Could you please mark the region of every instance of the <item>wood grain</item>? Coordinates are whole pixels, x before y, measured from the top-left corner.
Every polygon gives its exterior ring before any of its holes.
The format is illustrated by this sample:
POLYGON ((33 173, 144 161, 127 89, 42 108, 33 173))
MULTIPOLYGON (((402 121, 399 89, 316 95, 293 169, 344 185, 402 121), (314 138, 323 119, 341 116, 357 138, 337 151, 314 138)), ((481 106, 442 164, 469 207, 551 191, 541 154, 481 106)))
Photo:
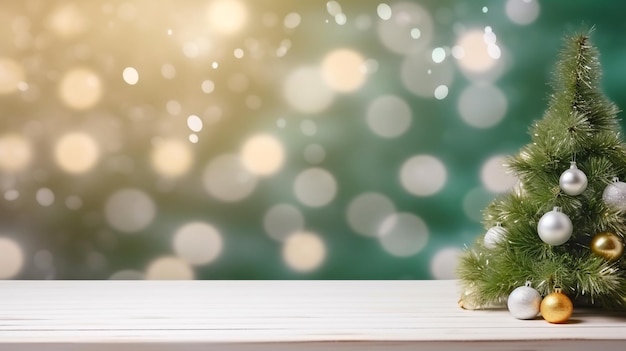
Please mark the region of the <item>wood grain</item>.
POLYGON ((456 349, 477 350, 558 349, 567 345, 569 350, 581 350, 601 344, 604 351, 613 348, 622 350, 626 342, 626 315, 599 310, 576 310, 569 324, 553 325, 540 319, 525 321, 515 319, 505 310, 471 311, 460 309, 457 304, 459 293, 456 281, 0 281, 0 350, 108 350, 113 343, 117 350, 205 350, 207 345, 219 345, 218 350, 313 350, 322 349, 361 350, 414 350, 416 345, 432 350, 456 349))

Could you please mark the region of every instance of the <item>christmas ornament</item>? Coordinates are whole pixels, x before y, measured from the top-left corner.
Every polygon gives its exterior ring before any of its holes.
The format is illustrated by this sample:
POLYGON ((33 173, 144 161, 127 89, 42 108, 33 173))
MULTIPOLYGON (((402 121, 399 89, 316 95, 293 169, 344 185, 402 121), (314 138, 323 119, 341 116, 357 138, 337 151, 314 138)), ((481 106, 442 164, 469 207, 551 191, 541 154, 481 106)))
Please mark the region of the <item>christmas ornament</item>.
POLYGON ((498 222, 497 225, 489 229, 484 236, 484 244, 486 248, 493 249, 496 247, 499 242, 503 241, 506 236, 509 232, 503 227, 498 222))
POLYGON ((566 295, 562 293, 560 288, 556 288, 554 292, 548 295, 541 301, 540 310, 543 318, 550 323, 564 323, 570 318, 573 312, 573 303, 566 295))
POLYGON ((626 183, 619 181, 619 178, 615 177, 612 181, 612 183, 607 186, 604 191, 602 197, 605 203, 610 206, 618 209, 622 211, 626 211, 626 183))
POLYGON ((563 172, 560 177, 559 182, 560 187, 566 194, 575 196, 581 194, 587 187, 588 182, 586 176, 584 172, 577 168, 576 162, 571 162, 570 168, 563 172))
POLYGON ((540 310, 540 305, 542 301, 540 294, 535 289, 531 287, 531 283, 527 280, 525 286, 521 286, 513 290, 509 295, 507 303, 508 309, 513 316, 518 319, 531 319, 536 317, 540 310))
POLYGON ((537 231, 542 241, 553 246, 558 246, 568 241, 571 236, 573 230, 572 223, 568 216, 561 212, 561 207, 554 207, 553 210, 544 214, 539 221, 537 227, 537 231))
POLYGON ((622 255, 624 250, 624 246, 622 242, 618 236, 612 233, 608 232, 602 232, 595 235, 590 243, 590 247, 593 253, 604 258, 609 261, 614 261, 619 259, 622 255))

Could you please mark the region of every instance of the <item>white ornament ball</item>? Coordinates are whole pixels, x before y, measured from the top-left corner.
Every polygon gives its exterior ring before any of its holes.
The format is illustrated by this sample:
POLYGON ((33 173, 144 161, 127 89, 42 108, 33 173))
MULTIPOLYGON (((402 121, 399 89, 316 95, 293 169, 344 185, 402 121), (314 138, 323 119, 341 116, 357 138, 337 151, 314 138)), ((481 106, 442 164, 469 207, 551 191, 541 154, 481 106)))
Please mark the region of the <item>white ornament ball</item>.
POLYGON ((571 221, 568 216, 561 212, 560 207, 554 207, 554 209, 544 214, 538 222, 537 229, 538 234, 542 241, 553 246, 557 246, 563 244, 569 240, 572 234, 573 226, 571 221))
POLYGON ((518 287, 511 292, 508 298, 507 305, 508 309, 513 316, 518 319, 533 319, 538 315, 542 299, 539 293, 527 283, 527 285, 518 287))
POLYGON ((626 211, 626 183, 619 181, 618 178, 614 178, 612 183, 607 186, 604 191, 602 196, 603 200, 606 204, 610 206, 618 209, 622 211, 626 211))
POLYGON ((578 169, 575 162, 571 162, 570 168, 562 173, 560 177, 559 182, 560 187, 566 194, 574 196, 579 195, 587 188, 588 182, 587 178, 584 172, 578 169))
POLYGON ((499 225, 495 225, 497 226, 492 227, 488 230, 484 236, 484 245, 489 249, 494 249, 498 243, 503 241, 508 234, 508 231, 503 227, 499 225))

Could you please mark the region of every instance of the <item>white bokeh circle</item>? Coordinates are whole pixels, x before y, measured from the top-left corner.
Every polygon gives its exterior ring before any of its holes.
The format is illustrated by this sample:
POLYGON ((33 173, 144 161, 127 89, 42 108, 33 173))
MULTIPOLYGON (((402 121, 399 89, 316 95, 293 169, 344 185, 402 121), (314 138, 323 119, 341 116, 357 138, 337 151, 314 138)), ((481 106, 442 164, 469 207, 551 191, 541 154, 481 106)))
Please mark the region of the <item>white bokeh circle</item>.
POLYGON ((486 83, 476 83, 468 87, 462 92, 458 102, 458 110, 461 117, 464 122, 473 127, 483 129, 493 127, 502 121, 508 109, 508 100, 502 91, 496 86, 486 83))
POLYGON ((324 110, 330 106, 334 99, 334 93, 326 83, 323 78, 321 69, 313 67, 302 67, 295 70, 288 75, 284 82, 283 89, 283 93, 288 104, 296 110, 304 113, 315 114, 324 110))
POLYGON ((28 139, 19 134, 9 133, 11 134, 6 134, 0 137, 0 170, 12 172, 22 171, 28 167, 33 157, 33 154, 31 144, 28 139))
POLYGON ((61 99, 68 107, 78 110, 84 110, 92 107, 98 103, 102 96, 103 90, 101 79, 99 75, 91 69, 79 67, 66 72, 59 83, 58 92, 61 99))
POLYGON ((509 191, 514 187, 518 180, 512 173, 508 171, 504 164, 506 160, 506 156, 502 155, 495 155, 486 160, 481 167, 481 181, 486 189, 494 193, 503 193, 509 191))
POLYGON ((336 195, 337 191, 337 183, 334 176, 327 170, 320 168, 309 168, 298 174, 295 180, 293 189, 296 197, 302 204, 312 207, 321 207, 330 203, 336 195))
POLYGON ((368 105, 366 113, 366 119, 369 129, 379 136, 386 138, 395 138, 405 133, 411 125, 412 116, 412 112, 408 103, 401 98, 394 95, 385 95, 376 98, 368 105))
POLYGON ((352 200, 348 206, 346 215, 349 226, 357 233, 370 237, 376 237, 378 234, 378 230, 384 220, 396 212, 395 206, 389 198, 379 193, 363 193, 352 200))
POLYGON ((324 58, 321 66, 323 78, 327 85, 334 91, 345 93, 354 91, 361 87, 364 83, 366 78, 365 61, 361 54, 353 50, 344 48, 337 49, 327 54, 324 58))
POLYGON ((508 18, 514 23, 521 25, 527 25, 532 23, 539 17, 540 11, 540 6, 538 0, 507 0, 505 7, 505 12, 508 18))
POLYGON ((173 248, 177 256, 192 265, 206 265, 216 260, 223 250, 223 241, 222 236, 217 228, 210 224, 202 222, 190 222, 177 229, 173 238, 173 248))
POLYGON ((400 180, 404 189, 410 193, 417 196, 430 196, 435 194, 443 188, 447 179, 447 171, 445 166, 442 161, 435 157, 430 155, 416 155, 406 160, 401 167, 400 172, 400 180))
POLYGON ((283 144, 274 136, 267 134, 259 134, 249 138, 243 145, 241 151, 241 158, 243 166, 251 173, 262 176, 266 176, 274 174, 281 168, 285 160, 285 153, 283 144))
POLYGON ((452 65, 449 60, 439 63, 434 63, 428 54, 422 52, 418 52, 405 57, 400 69, 400 77, 404 86, 411 92, 417 96, 425 98, 434 98, 436 89, 442 86, 450 86, 454 79, 454 70, 452 65))
POLYGON ((121 232, 130 233, 141 231, 145 229, 152 223, 156 216, 157 209, 154 201, 149 195, 142 191, 134 188, 119 189, 107 198, 104 210, 106 220, 110 226, 121 232))
POLYGON ((434 32, 434 22, 429 12, 419 4, 411 2, 399 2, 386 7, 378 6, 377 11, 381 19, 378 23, 377 31, 379 38, 384 46, 394 53, 403 54, 411 52, 420 51, 428 47, 433 38, 434 32), (410 36, 411 31, 417 29, 422 34, 418 37, 410 36))
POLYGON ((282 253, 283 259, 289 268, 297 272, 306 273, 314 270, 321 266, 326 256, 326 247, 323 241, 318 234, 310 232, 297 232, 287 237, 284 243, 282 253))
POLYGON ((100 148, 94 137, 87 133, 83 132, 71 132, 61 136, 54 146, 54 158, 60 168, 69 173, 76 174, 86 173, 94 168, 100 157, 100 148))
POLYGON ((152 151, 150 160, 153 168, 157 173, 165 177, 173 178, 181 176, 188 172, 191 168, 193 163, 193 152, 189 144, 177 139, 167 139, 169 140, 164 140, 155 145, 152 151))
POLYGON ((453 247, 447 247, 438 251, 431 260, 429 267, 431 276, 435 279, 441 280, 458 279, 456 272, 459 262, 459 258, 462 252, 459 248, 453 247))
POLYGON ((235 202, 240 201, 251 195, 255 189, 257 184, 257 177, 245 168, 239 156, 228 154, 215 157, 206 167, 203 174, 203 184, 206 191, 212 196, 220 201, 229 202, 235 202))
POLYGON ((177 257, 166 256, 155 258, 148 266, 145 273, 144 279, 149 280, 192 280, 195 276, 193 269, 186 261, 177 257))
POLYGON ((0 237, 0 279, 10 279, 17 276, 23 268, 25 261, 24 253, 21 247, 14 240, 4 237, 0 237))
POLYGON ((273 239, 278 241, 282 241, 290 235, 303 229, 304 229, 305 221, 304 217, 301 211, 294 206, 289 204, 278 204, 271 207, 265 214, 263 218, 263 226, 267 234, 273 239))
POLYGON ((383 220, 378 230, 378 237, 381 244, 385 251, 395 256, 402 257, 406 257, 414 255, 421 251, 426 245, 429 235, 429 231, 425 222, 419 217, 411 213, 394 213, 383 220))

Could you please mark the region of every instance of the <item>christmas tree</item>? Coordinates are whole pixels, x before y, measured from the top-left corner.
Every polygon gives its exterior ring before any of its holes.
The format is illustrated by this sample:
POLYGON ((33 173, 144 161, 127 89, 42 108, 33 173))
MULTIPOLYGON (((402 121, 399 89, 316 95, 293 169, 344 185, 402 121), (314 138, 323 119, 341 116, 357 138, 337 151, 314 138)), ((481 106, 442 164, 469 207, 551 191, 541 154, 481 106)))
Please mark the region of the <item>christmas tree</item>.
POLYGON ((463 290, 461 301, 464 308, 482 308, 507 302, 512 314, 519 319, 534 318, 540 312, 549 322, 561 322, 569 318, 552 320, 550 307, 572 309, 568 303, 616 308, 626 308, 626 263, 622 256, 624 237, 626 233, 626 184, 618 180, 626 178, 626 149, 621 140, 616 106, 606 98, 599 87, 601 72, 598 50, 590 43, 590 31, 565 39, 565 45, 554 72, 549 105, 542 119, 533 123, 530 129, 531 143, 523 147, 517 155, 509 158, 506 166, 520 181, 510 193, 497 197, 484 211, 483 222, 486 232, 461 258, 459 272, 463 290))

